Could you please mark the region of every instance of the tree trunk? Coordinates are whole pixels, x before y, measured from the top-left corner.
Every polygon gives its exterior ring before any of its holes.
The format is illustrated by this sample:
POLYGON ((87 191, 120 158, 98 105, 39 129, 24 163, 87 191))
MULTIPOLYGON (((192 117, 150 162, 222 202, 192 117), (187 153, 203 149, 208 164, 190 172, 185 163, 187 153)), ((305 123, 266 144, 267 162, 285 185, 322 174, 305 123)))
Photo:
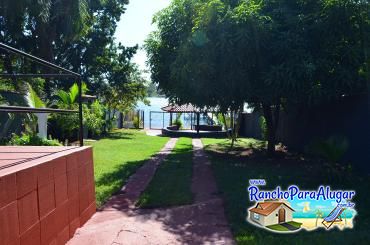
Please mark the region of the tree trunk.
POLYGON ((267 128, 267 141, 268 139, 267 154, 270 156, 274 156, 275 152, 276 136, 276 132, 278 124, 280 106, 276 106, 274 113, 273 112, 272 106, 268 104, 264 104, 262 105, 267 128))
POLYGON ((233 110, 231 113, 231 120, 230 125, 231 123, 230 127, 231 125, 231 144, 230 148, 233 149, 236 138, 235 129, 235 113, 233 110))
POLYGON ((238 117, 236 121, 235 118, 235 112, 234 115, 234 120, 233 118, 234 123, 232 131, 232 137, 231 148, 235 147, 234 146, 234 144, 238 137, 240 125, 241 123, 241 115, 243 111, 243 104, 238 110, 238 117))
POLYGON ((227 123, 226 120, 225 114, 223 113, 221 113, 224 123, 226 132, 228 138, 230 138, 230 136, 227 123))

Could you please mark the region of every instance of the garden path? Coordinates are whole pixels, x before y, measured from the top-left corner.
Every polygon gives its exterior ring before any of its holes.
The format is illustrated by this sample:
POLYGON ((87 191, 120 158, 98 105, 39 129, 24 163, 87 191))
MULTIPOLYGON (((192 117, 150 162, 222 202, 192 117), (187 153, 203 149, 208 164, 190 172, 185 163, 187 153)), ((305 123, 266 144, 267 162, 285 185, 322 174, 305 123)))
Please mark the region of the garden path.
POLYGON ((177 207, 161 209, 139 209, 135 207, 135 203, 138 199, 141 193, 149 183, 154 174, 157 167, 171 151, 175 145, 177 139, 172 138, 154 159, 150 160, 137 171, 128 182, 121 192, 111 198, 82 228, 78 229, 74 237, 67 243, 71 245, 78 244, 98 245, 111 244, 143 244, 235 244, 224 214, 222 199, 217 194, 217 188, 212 173, 209 162, 203 150, 203 146, 200 139, 193 139, 194 154, 193 159, 193 174, 192 189, 194 197, 194 204, 177 207))

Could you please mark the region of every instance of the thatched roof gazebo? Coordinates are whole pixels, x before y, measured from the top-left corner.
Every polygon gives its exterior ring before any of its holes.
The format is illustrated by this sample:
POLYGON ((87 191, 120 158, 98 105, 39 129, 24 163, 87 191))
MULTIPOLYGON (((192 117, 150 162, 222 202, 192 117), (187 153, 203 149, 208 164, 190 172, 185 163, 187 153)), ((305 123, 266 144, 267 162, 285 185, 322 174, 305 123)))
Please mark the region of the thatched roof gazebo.
POLYGON ((184 104, 182 105, 168 105, 164 107, 160 108, 164 111, 170 113, 170 121, 172 124, 172 113, 196 113, 197 119, 197 133, 199 133, 200 112, 200 110, 196 107, 191 104, 184 104))
MULTIPOLYGON (((212 134, 213 133, 222 132, 222 126, 216 125, 200 125, 200 113, 206 113, 212 111, 212 113, 216 111, 214 108, 210 109, 206 109, 206 108, 202 109, 191 104, 187 104, 179 105, 173 104, 160 108, 165 112, 170 113, 170 121, 172 125, 172 114, 175 113, 186 113, 195 114, 196 116, 196 124, 194 125, 196 132, 197 135, 199 135, 199 131, 211 132, 211 136, 212 134)), ((171 125, 166 129, 170 130, 174 130, 172 127, 171 125)), ((186 132, 183 130, 180 132, 185 133, 191 133, 191 131, 186 132)), ((193 131, 193 124, 191 122, 192 128, 191 128, 193 131)), ((191 116, 191 121, 193 118, 193 116, 191 116)))
POLYGON ((199 109, 191 104, 186 104, 182 105, 168 105, 164 107, 161 108, 163 111, 173 113, 195 113, 199 112, 199 109))

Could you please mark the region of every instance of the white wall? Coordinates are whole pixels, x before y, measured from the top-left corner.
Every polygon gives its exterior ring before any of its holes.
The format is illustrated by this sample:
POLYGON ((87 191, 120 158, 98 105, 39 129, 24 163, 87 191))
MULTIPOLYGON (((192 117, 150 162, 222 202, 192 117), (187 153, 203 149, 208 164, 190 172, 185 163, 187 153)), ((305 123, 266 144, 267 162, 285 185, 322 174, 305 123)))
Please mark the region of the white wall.
POLYGON ((284 204, 281 204, 278 208, 273 211, 270 215, 266 216, 265 217, 265 222, 264 224, 265 226, 277 224, 279 223, 278 220, 278 213, 280 208, 286 209, 285 210, 285 222, 287 222, 292 221, 293 211, 285 206, 284 204))

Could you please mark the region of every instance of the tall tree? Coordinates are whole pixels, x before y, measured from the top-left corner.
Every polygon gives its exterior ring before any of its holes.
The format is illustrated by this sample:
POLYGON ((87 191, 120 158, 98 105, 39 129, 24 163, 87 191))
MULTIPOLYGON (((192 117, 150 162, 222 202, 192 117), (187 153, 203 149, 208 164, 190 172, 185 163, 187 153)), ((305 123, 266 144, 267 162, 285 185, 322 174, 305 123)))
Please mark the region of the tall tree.
MULTIPOLYGON (((36 1, 31 0, 21 1, 3 0, 0 4, 0 41, 8 44, 82 74, 83 79, 89 87, 91 93, 104 97, 107 93, 106 89, 117 90, 122 98, 127 92, 122 88, 135 87, 139 91, 141 81, 131 79, 133 70, 131 60, 138 47, 126 47, 121 44, 116 44, 114 36, 118 21, 125 10, 128 0, 95 0, 91 1, 83 0, 67 0, 60 1, 56 0, 36 1)), ((14 71, 33 72, 49 72, 49 70, 24 62, 15 62, 14 57, 4 53, 5 63, 0 65, 3 69, 10 73, 14 71)), ((50 80, 42 84, 46 91, 45 97, 50 97, 58 88, 67 89, 76 81, 56 80, 50 80)), ((19 81, 12 81, 11 85, 18 84, 19 81)), ((142 95, 135 97, 137 101, 142 95)))
POLYGON ((308 1, 275 0, 259 1, 249 0, 233 1, 211 0, 174 0, 170 6, 155 16, 154 20, 158 26, 158 30, 149 37, 146 44, 153 79, 171 100, 203 106, 218 107, 222 111, 240 111, 241 105, 246 102, 263 111, 267 123, 268 152, 272 155, 275 149, 276 135, 280 111, 302 108, 327 100, 358 93, 366 88, 365 68, 370 64, 366 54, 369 47, 365 41, 369 34, 369 1, 334 0, 308 1))

